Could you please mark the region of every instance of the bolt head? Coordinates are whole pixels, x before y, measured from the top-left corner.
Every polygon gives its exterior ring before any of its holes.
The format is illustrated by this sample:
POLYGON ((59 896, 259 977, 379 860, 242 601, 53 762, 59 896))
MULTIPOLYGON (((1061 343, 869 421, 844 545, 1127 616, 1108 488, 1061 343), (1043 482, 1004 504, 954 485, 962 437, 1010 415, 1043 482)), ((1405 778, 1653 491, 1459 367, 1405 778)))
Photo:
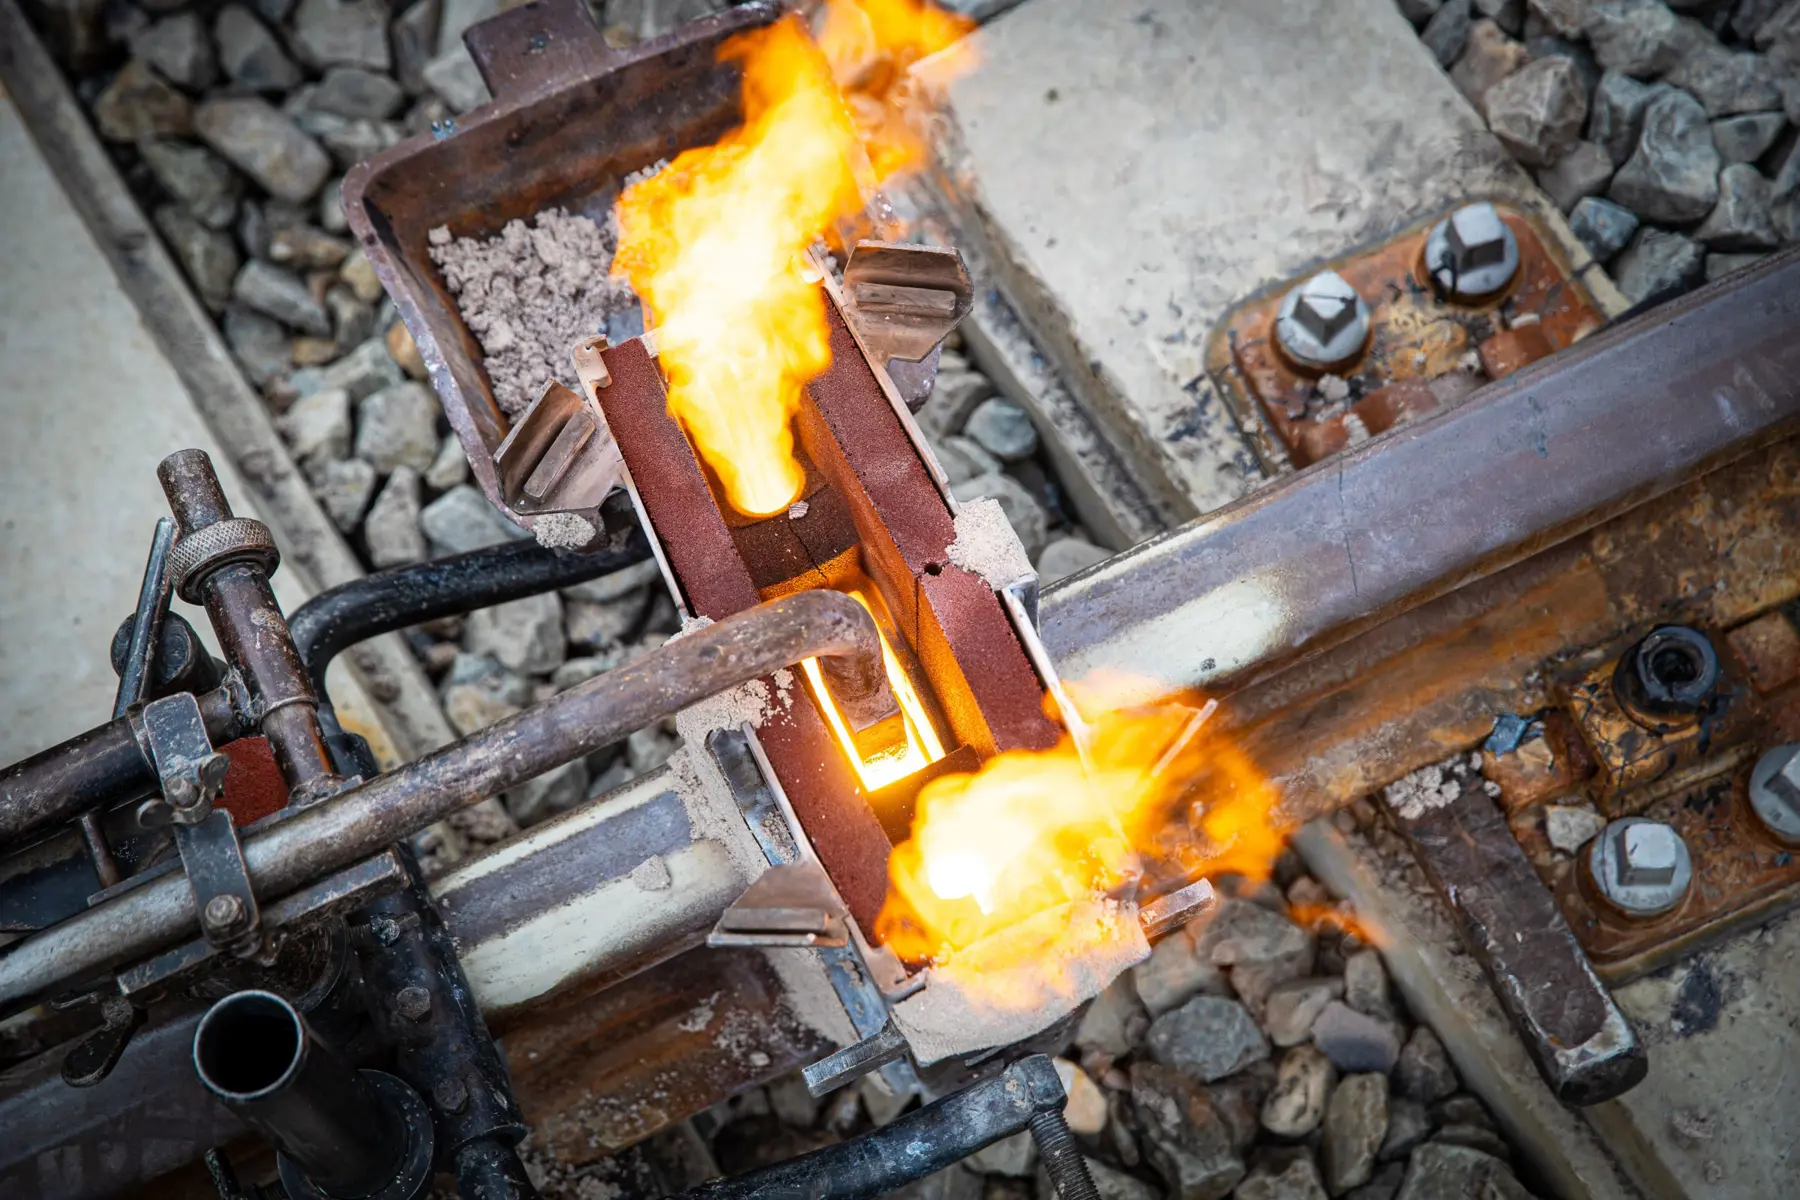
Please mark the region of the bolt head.
POLYGON ((433 1090, 433 1099, 441 1110, 452 1113, 460 1112, 466 1103, 468 1097, 467 1088, 461 1080, 455 1077, 449 1077, 440 1081, 433 1090))
POLYGON ((200 792, 193 779, 186 775, 179 775, 167 781, 164 790, 164 798, 170 806, 179 809, 190 808, 200 800, 200 792))
POLYGON ((1621 671, 1630 673, 1621 681, 1628 710, 1635 708, 1653 719, 1687 717, 1699 712, 1717 689, 1720 673, 1718 658, 1709 639, 1700 631, 1684 626, 1663 626, 1652 631, 1622 660, 1621 671))
POLYGON ((1613 821, 1590 845, 1587 864, 1589 877, 1602 899, 1628 916, 1645 917, 1657 915, 1675 907, 1686 893, 1692 878, 1692 864, 1688 850, 1676 829, 1668 825, 1637 816, 1613 821))
POLYGON ((1426 257, 1428 268, 1439 286, 1458 300, 1489 295, 1505 287, 1518 271, 1519 251, 1515 236, 1491 203, 1479 203, 1460 208, 1432 231, 1427 240, 1426 257))
POLYGON ((222 893, 212 897, 206 905, 203 914, 203 922, 210 930, 223 931, 233 929, 242 923, 246 915, 245 905, 236 894, 222 893))
POLYGON ((1673 881, 1680 852, 1679 837, 1671 827, 1657 823, 1644 823, 1624 827, 1617 832, 1618 847, 1616 861, 1619 882, 1625 886, 1663 885, 1673 881))
POLYGON ((400 989, 393 997, 393 1006, 395 1013, 404 1019, 416 1022, 421 1020, 429 1013, 431 1006, 430 994, 423 986, 410 985, 400 989))
POLYGON ((1800 742, 1775 747, 1762 755, 1752 769, 1748 789, 1748 799, 1753 812, 1763 826, 1780 841, 1791 846, 1800 846, 1800 742))
POLYGON ((1286 354, 1305 366, 1323 368, 1343 363, 1360 352, 1370 333, 1370 308, 1339 273, 1327 270, 1312 277, 1289 293, 1276 314, 1276 337, 1286 354))

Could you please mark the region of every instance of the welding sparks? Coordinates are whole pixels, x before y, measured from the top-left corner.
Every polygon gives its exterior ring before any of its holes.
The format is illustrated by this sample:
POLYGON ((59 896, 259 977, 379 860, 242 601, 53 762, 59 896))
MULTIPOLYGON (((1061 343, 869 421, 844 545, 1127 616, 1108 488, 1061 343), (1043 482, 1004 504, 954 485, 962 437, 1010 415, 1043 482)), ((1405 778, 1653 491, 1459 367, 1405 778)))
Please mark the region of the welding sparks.
MULTIPOLYGON (((906 960, 949 965, 978 946, 989 979, 1005 977, 993 964, 1006 958, 1007 932, 1048 911, 1092 903, 1109 896, 1132 898, 1145 865, 1158 861, 1190 874, 1230 871, 1253 876, 1266 875, 1282 845, 1268 786, 1238 753, 1199 729, 1208 707, 1178 703, 1097 710, 1098 689, 1073 688, 1087 714, 1083 754, 1069 736, 1047 752, 1007 752, 987 761, 979 772, 935 779, 921 791, 910 840, 896 848, 890 860, 890 889, 876 928, 879 939, 906 960), (1209 799, 1189 799, 1201 780, 1209 799)), ((1041 958, 1044 949, 1028 937, 1015 950, 1041 958)), ((1080 956, 1079 934, 1071 928, 1063 951, 1080 956)), ((987 1001, 1005 1006, 1011 998, 997 985, 987 1001)))
POLYGON ((625 190, 617 206, 620 240, 612 271, 630 281, 656 328, 659 361, 669 384, 669 408, 719 478, 731 506, 750 516, 784 511, 800 494, 806 478, 794 452, 792 421, 803 387, 831 364, 825 299, 803 258, 836 222, 859 211, 882 181, 918 157, 900 110, 909 97, 898 82, 911 62, 949 46, 971 23, 912 0, 833 0, 825 8, 820 42, 814 41, 797 15, 730 39, 720 56, 741 66, 744 124, 713 145, 685 151, 662 171, 625 190))

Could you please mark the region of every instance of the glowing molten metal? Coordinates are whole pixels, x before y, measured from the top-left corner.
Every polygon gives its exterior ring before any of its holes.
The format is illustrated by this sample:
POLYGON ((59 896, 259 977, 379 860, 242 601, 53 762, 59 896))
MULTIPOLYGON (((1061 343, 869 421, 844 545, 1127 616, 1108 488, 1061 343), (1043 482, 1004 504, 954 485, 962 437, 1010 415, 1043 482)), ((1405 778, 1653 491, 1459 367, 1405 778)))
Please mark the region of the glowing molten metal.
POLYGON ((944 756, 944 748, 912 683, 881 628, 881 622, 863 591, 852 590, 848 594, 876 617, 888 680, 905 721, 905 742, 891 752, 865 757, 857 749, 855 739, 826 685, 816 659, 803 660, 801 667, 837 740, 853 764, 866 791, 872 792, 903 778, 944 756))
POLYGON ((911 0, 834 0, 825 8, 823 45, 814 42, 797 15, 730 39, 720 56, 741 66, 744 124, 714 145, 685 151, 662 171, 625 190, 617 206, 620 240, 612 271, 630 281, 655 328, 659 360, 669 384, 669 408, 719 478, 731 506, 748 515, 771 515, 786 508, 800 495, 805 475, 794 455, 792 421, 803 386, 831 364, 825 298, 804 269, 804 256, 836 222, 859 211, 883 179, 917 157, 895 110, 905 91, 894 84, 909 63, 943 48, 969 28, 969 23, 911 0))

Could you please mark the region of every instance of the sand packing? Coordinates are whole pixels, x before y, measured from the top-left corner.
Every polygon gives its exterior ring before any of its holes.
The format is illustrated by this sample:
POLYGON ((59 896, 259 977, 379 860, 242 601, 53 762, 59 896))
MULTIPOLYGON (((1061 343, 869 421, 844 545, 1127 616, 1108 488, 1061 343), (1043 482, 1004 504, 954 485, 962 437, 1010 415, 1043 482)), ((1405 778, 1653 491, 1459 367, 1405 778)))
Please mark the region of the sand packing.
POLYGON ((538 214, 529 225, 523 220, 510 221, 495 238, 452 237, 445 226, 430 231, 430 254, 441 269, 466 323, 483 348, 485 368, 499 406, 508 417, 516 417, 534 401, 553 377, 572 388, 577 386, 568 350, 577 339, 606 332, 608 316, 634 308, 637 300, 627 284, 608 275, 616 243, 616 231, 587 217, 553 207, 538 214))

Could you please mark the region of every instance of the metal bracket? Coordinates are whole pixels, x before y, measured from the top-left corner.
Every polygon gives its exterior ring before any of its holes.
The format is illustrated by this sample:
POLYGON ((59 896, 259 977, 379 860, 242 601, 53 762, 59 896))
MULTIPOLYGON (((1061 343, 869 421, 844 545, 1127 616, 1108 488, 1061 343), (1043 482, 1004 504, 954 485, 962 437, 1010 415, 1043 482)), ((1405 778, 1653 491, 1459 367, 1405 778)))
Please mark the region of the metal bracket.
POLYGON ((821 866, 809 859, 769 867, 722 914, 708 938, 709 947, 844 947, 848 940, 843 918, 835 912, 836 896, 821 866))
POLYGON ((859 1078, 888 1064, 900 1061, 908 1055, 910 1046, 903 1034, 890 1021, 874 1034, 804 1067, 802 1073, 809 1093, 815 1097, 821 1097, 859 1078))
MULTIPOLYGON (((762 751, 753 726, 745 723, 738 729, 717 729, 706 737, 706 747, 721 770, 755 840, 772 866, 811 861, 811 849, 802 845, 803 834, 762 751)), ((869 963, 880 953, 865 945, 853 920, 844 920, 845 927, 855 945, 820 946, 819 955, 833 989, 858 1036, 867 1040, 888 1024, 888 1003, 869 963)), ((897 1059, 878 1064, 884 1085, 897 1096, 919 1091, 919 1082, 909 1062, 897 1059)), ((843 911, 834 896, 834 911, 843 911)), ((891 961, 896 970, 900 970, 898 960, 891 961)))
POLYGON ((92 1087, 111 1074, 133 1036, 146 1020, 146 1013, 125 997, 114 995, 102 998, 100 1002, 103 1025, 80 1042, 65 1056, 61 1070, 64 1081, 73 1087, 92 1087))
POLYGON ((215 948, 246 958, 258 952, 262 944, 260 915, 231 814, 212 805, 222 786, 229 760, 212 747, 194 695, 179 693, 147 704, 141 714, 141 729, 155 765, 205 939, 215 948))

